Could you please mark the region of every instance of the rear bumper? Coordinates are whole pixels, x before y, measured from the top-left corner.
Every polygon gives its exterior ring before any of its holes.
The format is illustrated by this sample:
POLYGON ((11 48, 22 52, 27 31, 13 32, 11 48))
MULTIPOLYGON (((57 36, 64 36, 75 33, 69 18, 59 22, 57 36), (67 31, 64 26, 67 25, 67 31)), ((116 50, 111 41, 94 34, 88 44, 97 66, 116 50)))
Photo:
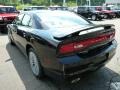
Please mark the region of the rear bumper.
POLYGON ((63 64, 63 70, 62 72, 56 71, 54 71, 54 74, 59 77, 60 77, 61 80, 73 80, 79 77, 80 77, 81 74, 86 72, 89 71, 93 71, 100 67, 104 66, 109 60, 110 62, 110 59, 114 56, 116 52, 117 42, 114 40, 110 46, 105 49, 100 53, 91 57, 87 58, 83 58, 78 55, 76 55, 68 57, 60 58, 59 61, 61 64, 62 66, 63 64))

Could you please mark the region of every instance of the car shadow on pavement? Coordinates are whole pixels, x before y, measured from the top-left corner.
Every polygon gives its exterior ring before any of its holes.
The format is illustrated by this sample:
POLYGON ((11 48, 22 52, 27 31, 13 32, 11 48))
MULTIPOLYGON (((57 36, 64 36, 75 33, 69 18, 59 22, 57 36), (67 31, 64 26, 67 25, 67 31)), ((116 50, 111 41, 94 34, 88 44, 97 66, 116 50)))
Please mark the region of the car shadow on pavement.
POLYGON ((6 47, 8 53, 10 57, 11 58, 5 61, 8 62, 11 60, 12 60, 12 62, 18 74, 24 85, 26 90, 120 90, 120 87, 119 89, 115 89, 117 85, 118 88, 118 84, 115 83, 120 82, 120 75, 106 67, 102 68, 99 70, 93 73, 88 73, 82 76, 81 75, 81 80, 78 82, 73 84, 59 83, 55 83, 60 81, 55 81, 47 77, 43 78, 45 79, 40 80, 36 79, 33 75, 30 69, 28 60, 25 57, 16 46, 13 46, 8 43, 6 47))

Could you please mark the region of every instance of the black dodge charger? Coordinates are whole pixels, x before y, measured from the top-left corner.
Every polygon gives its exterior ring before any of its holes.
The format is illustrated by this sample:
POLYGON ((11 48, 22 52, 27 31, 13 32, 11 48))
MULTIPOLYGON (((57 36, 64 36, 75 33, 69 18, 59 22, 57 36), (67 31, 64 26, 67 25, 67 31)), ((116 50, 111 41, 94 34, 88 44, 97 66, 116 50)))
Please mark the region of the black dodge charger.
POLYGON ((115 54, 117 45, 117 43, 115 40, 115 32, 114 25, 96 25, 92 23, 86 19, 71 12, 65 11, 58 11, 42 10, 40 11, 26 11, 19 14, 16 18, 13 23, 8 25, 8 38, 9 36, 10 43, 16 45, 24 54, 29 60, 31 69, 33 73, 36 77, 40 78, 44 75, 48 75, 51 77, 62 80, 71 80, 69 79, 75 80, 79 80, 79 75, 80 75, 85 72, 90 71, 94 71, 100 68, 106 64, 115 54))

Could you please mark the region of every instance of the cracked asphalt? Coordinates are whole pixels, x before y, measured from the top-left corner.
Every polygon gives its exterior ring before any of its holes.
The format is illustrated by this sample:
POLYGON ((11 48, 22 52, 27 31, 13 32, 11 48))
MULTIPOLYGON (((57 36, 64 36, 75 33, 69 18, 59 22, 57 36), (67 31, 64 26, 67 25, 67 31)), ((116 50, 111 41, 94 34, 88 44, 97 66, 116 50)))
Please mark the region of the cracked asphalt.
POLYGON ((116 29, 116 39, 118 43, 117 51, 116 54, 108 64, 104 67, 97 71, 93 73, 85 74, 87 75, 82 76, 80 81, 74 84, 56 83, 60 81, 55 81, 47 77, 41 80, 36 79, 33 75, 29 67, 29 65, 28 61, 20 51, 18 48, 9 44, 8 38, 6 34, 0 34, 0 90, 120 90, 120 37, 119 39, 120 33, 120 19, 115 19, 111 20, 95 21, 92 21, 93 23, 98 24, 114 24, 116 29))

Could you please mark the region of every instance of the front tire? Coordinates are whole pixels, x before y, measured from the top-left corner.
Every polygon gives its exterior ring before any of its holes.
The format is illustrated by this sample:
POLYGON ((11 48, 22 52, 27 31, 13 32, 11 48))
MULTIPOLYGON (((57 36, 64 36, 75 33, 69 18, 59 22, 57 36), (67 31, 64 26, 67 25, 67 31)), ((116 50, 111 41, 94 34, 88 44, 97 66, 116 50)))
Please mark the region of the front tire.
POLYGON ((40 61, 40 60, 35 52, 36 51, 32 48, 30 48, 28 53, 28 57, 31 69, 34 75, 38 78, 44 77, 43 76, 43 72, 42 67, 40 61))
POLYGON ((13 41, 10 36, 10 32, 9 30, 8 35, 9 42, 11 45, 15 45, 14 41, 13 41))

